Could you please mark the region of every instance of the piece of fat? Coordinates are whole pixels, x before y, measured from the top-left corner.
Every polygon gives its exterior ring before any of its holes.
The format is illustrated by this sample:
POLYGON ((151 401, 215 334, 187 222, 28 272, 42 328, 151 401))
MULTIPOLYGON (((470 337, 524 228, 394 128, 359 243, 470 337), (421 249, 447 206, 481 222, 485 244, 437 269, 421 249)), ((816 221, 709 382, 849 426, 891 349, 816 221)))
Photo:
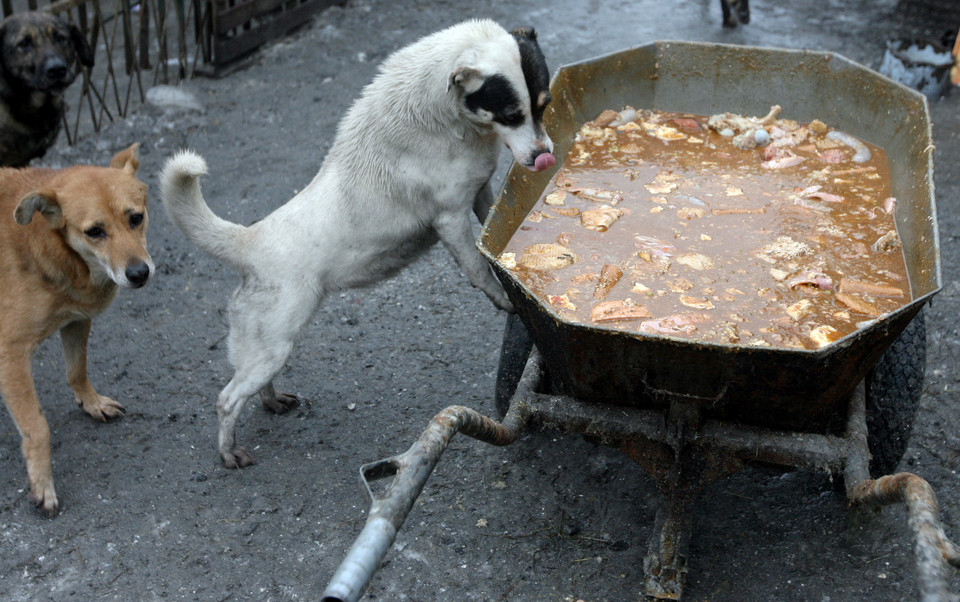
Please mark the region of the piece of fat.
POLYGON ((576 310, 576 305, 572 302, 567 294, 561 295, 551 295, 548 297, 549 301, 553 306, 574 311, 576 310))
POLYGON ((676 261, 681 264, 696 270, 712 269, 714 265, 713 261, 705 255, 698 253, 686 253, 677 257, 676 261))
POLYGON ((564 268, 576 262, 579 258, 572 250, 559 244, 553 243, 536 243, 525 247, 517 263, 526 268, 538 270, 552 270, 564 268))
POLYGON ((705 298, 689 296, 684 295, 679 297, 680 302, 685 306, 697 309, 713 309, 714 307, 711 301, 705 298))
POLYGON ((598 303, 592 308, 590 316, 590 321, 599 323, 626 320, 634 320, 651 317, 651 313, 645 307, 630 300, 618 300, 614 301, 605 301, 598 303))
POLYGON ((834 337, 838 331, 835 327, 828 325, 821 325, 812 329, 808 337, 821 348, 833 342, 834 341, 834 337))
POLYGON ((585 228, 596 231, 604 232, 623 215, 623 211, 612 207, 608 205, 604 205, 598 208, 585 210, 580 213, 581 225, 585 228))
POLYGON ((546 205, 555 206, 561 206, 565 205, 565 199, 567 192, 562 190, 558 190, 549 194, 545 197, 544 202, 546 205))
POLYGON ((812 310, 812 302, 807 299, 802 299, 786 308, 786 313, 795 321, 799 321, 812 310))

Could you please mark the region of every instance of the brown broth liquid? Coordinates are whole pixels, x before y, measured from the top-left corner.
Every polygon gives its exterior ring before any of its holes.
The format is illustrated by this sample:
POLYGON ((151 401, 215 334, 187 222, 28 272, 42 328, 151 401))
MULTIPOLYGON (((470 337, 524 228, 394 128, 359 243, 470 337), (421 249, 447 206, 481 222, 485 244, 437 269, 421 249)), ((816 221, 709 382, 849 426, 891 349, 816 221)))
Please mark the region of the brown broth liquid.
POLYGON ((744 151, 734 147, 732 139, 707 128, 705 116, 640 110, 631 123, 614 127, 586 123, 565 162, 497 259, 565 320, 600 327, 715 343, 817 349, 850 333, 867 322, 911 302, 906 269, 888 198, 891 194, 888 163, 884 150, 868 144, 871 159, 854 163, 855 148, 828 138, 823 124, 812 127, 780 120, 764 129, 777 135, 787 131, 797 141, 786 153, 796 165, 763 162, 764 146, 744 151), (597 226, 588 211, 604 208, 597 226), (536 251, 545 249, 548 262, 538 262, 536 251))

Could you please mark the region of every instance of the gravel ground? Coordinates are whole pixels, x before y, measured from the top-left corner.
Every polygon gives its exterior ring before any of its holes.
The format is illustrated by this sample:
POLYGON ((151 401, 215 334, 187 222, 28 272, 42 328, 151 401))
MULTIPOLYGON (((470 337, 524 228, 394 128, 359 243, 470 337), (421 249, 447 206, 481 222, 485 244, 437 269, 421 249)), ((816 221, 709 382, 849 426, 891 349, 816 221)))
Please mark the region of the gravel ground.
MULTIPOLYGON (((250 402, 237 431, 258 462, 240 472, 223 469, 216 453, 216 395, 231 376, 224 345, 226 304, 237 275, 191 246, 171 224, 158 202, 156 180, 162 161, 185 145, 203 154, 212 169, 203 190, 217 214, 245 224, 262 217, 311 180, 331 142, 336 122, 388 53, 431 32, 469 17, 490 17, 507 26, 534 24, 552 71, 563 64, 655 40, 676 39, 830 50, 876 68, 888 38, 943 33, 894 1, 841 0, 813 3, 756 0, 751 24, 732 30, 720 28, 720 7, 712 0, 582 2, 353 0, 319 15, 311 25, 263 49, 228 77, 186 82, 206 111, 169 114, 149 106, 70 147, 61 142, 41 164, 106 163, 114 151, 138 139, 143 144, 141 176, 152 187, 150 242, 158 273, 145 289, 124 292, 93 325, 89 372, 99 390, 126 405, 127 416, 110 424, 95 424, 73 404, 56 336, 42 345, 34 362, 36 382, 53 434, 54 472, 62 509, 57 519, 45 520, 29 505, 19 436, 11 420, 0 419, 0 597, 13 600, 316 600, 364 522, 368 503, 356 474, 360 464, 404 451, 438 410, 455 402, 494 416, 493 388, 505 315, 468 284, 446 251, 438 247, 410 269, 374 288, 334 295, 322 306, 276 385, 307 400, 285 416, 269 414, 250 402)), ((555 432, 529 432, 515 445, 498 449, 459 436, 446 452, 365 596, 377 600, 640 600, 642 565, 660 497, 651 479, 619 451, 555 432)), ((693 509, 686 600, 892 601, 917 597, 910 538, 902 508, 854 514, 823 473, 758 469, 745 471, 707 487, 693 509)), ((932 102, 944 286, 927 311, 928 371, 920 412, 902 467, 927 479, 937 491, 946 531, 959 539, 960 374, 957 370, 960 232, 960 94, 932 102)), ((497 183, 508 164, 505 151, 497 183)))

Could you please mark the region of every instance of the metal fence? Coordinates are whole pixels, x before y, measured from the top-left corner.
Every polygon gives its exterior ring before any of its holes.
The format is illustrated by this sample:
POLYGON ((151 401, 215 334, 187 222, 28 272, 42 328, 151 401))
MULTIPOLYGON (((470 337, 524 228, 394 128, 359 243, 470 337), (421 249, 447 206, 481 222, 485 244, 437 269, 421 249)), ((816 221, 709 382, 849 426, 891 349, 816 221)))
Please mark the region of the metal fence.
POLYGON ((317 11, 335 4, 343 4, 346 0, 57 0, 41 7, 36 0, 0 0, 4 17, 26 10, 47 10, 78 26, 87 38, 95 54, 95 66, 83 69, 82 80, 72 86, 67 97, 71 109, 65 117, 64 130, 69 145, 86 132, 99 132, 104 123, 126 116, 131 109, 144 101, 146 89, 157 84, 174 84, 198 74, 217 76, 225 72, 241 58, 264 43, 282 36, 309 20, 317 11))

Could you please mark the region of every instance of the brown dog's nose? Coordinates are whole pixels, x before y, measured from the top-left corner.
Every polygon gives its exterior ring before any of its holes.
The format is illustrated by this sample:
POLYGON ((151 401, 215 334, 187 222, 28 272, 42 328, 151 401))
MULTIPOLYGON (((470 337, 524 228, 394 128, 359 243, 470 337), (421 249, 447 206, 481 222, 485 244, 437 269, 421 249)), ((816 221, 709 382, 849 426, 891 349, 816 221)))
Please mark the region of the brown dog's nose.
POLYGON ((125 269, 125 275, 127 279, 131 284, 133 288, 138 288, 143 286, 148 280, 150 273, 149 267, 145 262, 139 261, 128 265, 125 269))

